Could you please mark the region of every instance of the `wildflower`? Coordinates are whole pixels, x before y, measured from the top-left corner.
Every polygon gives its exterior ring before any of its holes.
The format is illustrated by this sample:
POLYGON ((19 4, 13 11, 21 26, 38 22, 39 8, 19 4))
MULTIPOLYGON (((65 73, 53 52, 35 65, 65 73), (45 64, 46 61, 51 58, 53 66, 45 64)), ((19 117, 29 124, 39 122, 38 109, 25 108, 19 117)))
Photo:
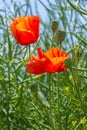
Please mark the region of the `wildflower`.
POLYGON ((66 86, 65 89, 66 92, 69 92, 70 91, 70 87, 66 86))
POLYGON ((67 68, 65 64, 64 65, 64 61, 65 59, 70 57, 68 54, 62 51, 58 48, 52 48, 46 52, 45 53, 40 49, 42 48, 38 48, 37 50, 38 52, 38 56, 32 56, 30 61, 26 64, 27 70, 28 73, 37 74, 41 74, 47 72, 51 73, 56 72, 61 72, 66 71, 67 68))
POLYGON ((24 90, 25 90, 24 86, 20 85, 19 84, 18 89, 19 91, 24 90))
POLYGON ((80 123, 84 125, 85 124, 87 120, 85 118, 81 118, 83 119, 80 119, 80 123))
POLYGON ((79 50, 79 45, 74 45, 72 49, 73 50, 79 50))
POLYGON ((73 76, 71 74, 69 77, 70 80, 73 80, 73 76))
POLYGON ((36 42, 38 40, 39 36, 39 32, 40 20, 39 16, 20 16, 22 17, 14 18, 12 23, 10 25, 10 29, 12 34, 18 42, 20 44, 24 46, 25 44, 25 46, 36 42))
POLYGON ((73 120, 72 123, 72 124, 75 128, 77 121, 75 120, 73 120))

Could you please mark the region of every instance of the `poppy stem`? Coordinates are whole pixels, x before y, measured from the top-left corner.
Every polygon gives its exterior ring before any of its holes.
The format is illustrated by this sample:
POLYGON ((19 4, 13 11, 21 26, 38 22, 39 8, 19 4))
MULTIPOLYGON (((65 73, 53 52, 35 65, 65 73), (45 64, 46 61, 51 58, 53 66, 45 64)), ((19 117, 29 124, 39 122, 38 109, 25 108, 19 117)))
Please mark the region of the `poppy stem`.
POLYGON ((62 46, 62 42, 59 42, 59 47, 61 51, 62 46))
POLYGON ((51 127, 52 127, 52 130, 55 130, 55 122, 54 109, 55 105, 54 107, 54 98, 53 100, 54 96, 54 95, 52 91, 53 90, 52 85, 52 75, 51 72, 48 76, 49 80, 48 82, 49 92, 49 96, 48 94, 49 98, 50 109, 50 113, 49 114, 51 115, 49 115, 51 127))
POLYGON ((57 98, 58 110, 58 117, 57 120, 58 118, 57 122, 59 122, 60 110, 60 95, 59 82, 59 72, 57 75, 57 98))
MULTIPOLYGON (((29 49, 28 53, 29 51, 29 61, 31 57, 31 51, 30 44, 28 49, 29 49)), ((32 83, 32 75, 30 73, 30 79, 32 83)))
POLYGON ((53 41, 54 43, 54 31, 52 35, 52 38, 51 42, 52 40, 50 48, 51 46, 51 49, 54 45, 53 41))
MULTIPOLYGON (((74 88, 75 88, 79 101, 80 99, 81 107, 83 107, 83 102, 82 101, 81 94, 76 81, 78 80, 76 76, 74 74, 72 68, 70 70, 73 77, 74 88)), ((77 75, 77 70, 75 72, 77 75)))
MULTIPOLYGON (((10 95, 11 81, 11 64, 9 64, 10 62, 7 63, 8 69, 8 88, 5 90, 7 90, 6 95, 6 99, 7 107, 6 105, 7 113, 7 129, 10 130, 10 123, 9 119, 10 115, 9 116, 10 104, 10 95)), ((12 49, 10 40, 9 35, 8 27, 7 25, 7 30, 8 34, 7 32, 8 36, 7 34, 8 42, 8 60, 11 61, 12 59, 12 49)))
MULTIPOLYGON (((55 89, 55 85, 54 82, 51 82, 52 87, 52 102, 53 114, 53 118, 54 126, 54 130, 57 130, 56 125, 57 127, 56 122, 56 108, 55 105, 56 107, 55 100, 55 96, 56 98, 55 93, 56 95, 55 91, 56 93, 55 89)), ((52 81, 53 77, 54 79, 55 74, 53 73, 52 72, 51 81, 52 81)))
POLYGON ((29 44, 29 60, 31 56, 31 51, 30 46, 29 44))

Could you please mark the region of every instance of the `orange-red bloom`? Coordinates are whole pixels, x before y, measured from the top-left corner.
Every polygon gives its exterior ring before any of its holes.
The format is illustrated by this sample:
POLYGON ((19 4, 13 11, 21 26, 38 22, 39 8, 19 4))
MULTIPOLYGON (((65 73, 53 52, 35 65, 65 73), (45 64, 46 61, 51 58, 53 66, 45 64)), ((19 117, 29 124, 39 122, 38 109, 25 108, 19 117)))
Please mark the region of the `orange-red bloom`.
POLYGON ((22 17, 14 18, 12 23, 10 25, 10 29, 12 33, 12 34, 18 42, 19 43, 22 45, 28 45, 34 43, 38 40, 39 34, 40 20, 39 16, 20 16, 22 17))
POLYGON ((66 53, 62 51, 58 48, 52 48, 46 52, 47 53, 42 52, 41 48, 38 48, 37 50, 38 52, 38 56, 32 56, 30 61, 26 64, 27 70, 28 73, 37 74, 41 74, 47 72, 51 73, 54 72, 61 72, 66 71, 67 68, 65 64, 64 65, 64 60, 68 58, 70 58, 70 56, 66 53))

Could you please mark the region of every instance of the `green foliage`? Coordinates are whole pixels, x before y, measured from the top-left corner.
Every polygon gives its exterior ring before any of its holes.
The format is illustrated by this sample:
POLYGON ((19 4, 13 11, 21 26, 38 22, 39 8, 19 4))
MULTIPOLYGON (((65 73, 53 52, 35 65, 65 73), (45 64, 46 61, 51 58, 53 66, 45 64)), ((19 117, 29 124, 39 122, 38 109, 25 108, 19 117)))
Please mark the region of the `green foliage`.
POLYGON ((3 0, 2 3, 2 7, 0 7, 0 130, 87 130, 87 48, 87 38, 86 40, 87 35, 86 30, 87 32, 87 11, 82 9, 81 6, 82 4, 84 7, 84 2, 80 2, 79 0, 76 6, 73 1, 67 0, 61 0, 63 1, 55 0, 47 0, 46 5, 45 2, 40 0, 36 1, 37 0, 31 0, 21 1, 20 5, 20 0, 16 1, 12 0, 7 1, 3 0), (73 60, 66 61, 70 68, 66 72, 60 73, 46 74, 35 76, 37 75, 30 75, 26 73, 26 62, 29 60, 28 55, 28 48, 20 46, 15 40, 10 33, 10 26, 11 20, 15 17, 21 16, 22 15, 39 15, 41 18, 41 34, 39 41, 35 45, 31 45, 31 52, 33 55, 36 54, 36 48, 40 45, 45 52, 49 48, 52 42, 55 47, 60 47, 59 42, 54 39, 52 31, 50 27, 51 20, 55 20, 58 21, 58 27, 65 30, 66 36, 64 40, 61 44, 62 49, 70 54, 73 60), (5 5, 7 5, 5 9, 5 5))

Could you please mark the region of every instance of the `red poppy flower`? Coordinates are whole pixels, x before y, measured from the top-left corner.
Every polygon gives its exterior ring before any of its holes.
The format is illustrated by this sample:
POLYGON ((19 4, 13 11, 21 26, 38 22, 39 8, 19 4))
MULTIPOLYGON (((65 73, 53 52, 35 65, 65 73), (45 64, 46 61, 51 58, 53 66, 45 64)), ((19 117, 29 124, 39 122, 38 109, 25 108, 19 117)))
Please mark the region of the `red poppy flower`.
POLYGON ((20 16, 22 17, 14 18, 13 23, 10 24, 10 29, 12 33, 12 34, 18 42, 19 43, 22 45, 28 45, 34 43, 38 40, 39 34, 40 19, 39 16, 20 16))
POLYGON ((26 64, 27 70, 28 73, 37 74, 41 74, 47 72, 51 73, 56 72, 61 72, 66 71, 67 68, 65 64, 64 65, 64 60, 68 58, 70 58, 70 56, 66 53, 62 51, 58 48, 52 48, 46 52, 47 53, 42 52, 41 48, 39 48, 37 49, 38 53, 38 56, 32 56, 30 61, 26 64))

